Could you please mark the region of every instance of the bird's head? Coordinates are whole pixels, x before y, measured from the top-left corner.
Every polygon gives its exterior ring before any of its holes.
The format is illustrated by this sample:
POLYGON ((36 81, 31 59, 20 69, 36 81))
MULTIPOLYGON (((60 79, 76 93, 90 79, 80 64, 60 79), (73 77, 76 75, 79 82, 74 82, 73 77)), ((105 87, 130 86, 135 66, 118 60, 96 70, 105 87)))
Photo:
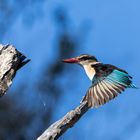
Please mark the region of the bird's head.
POLYGON ((93 56, 86 54, 82 54, 82 55, 72 58, 62 60, 64 61, 62 62, 69 63, 74 63, 82 65, 82 66, 90 64, 94 64, 98 62, 98 60, 93 56))

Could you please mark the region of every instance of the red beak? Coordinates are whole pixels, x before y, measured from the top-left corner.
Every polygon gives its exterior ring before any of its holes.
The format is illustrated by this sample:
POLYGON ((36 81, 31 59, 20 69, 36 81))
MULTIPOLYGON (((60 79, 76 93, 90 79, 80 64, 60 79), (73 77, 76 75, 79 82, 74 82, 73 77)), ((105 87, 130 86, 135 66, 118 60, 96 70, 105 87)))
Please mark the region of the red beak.
POLYGON ((76 58, 69 58, 71 59, 66 59, 62 60, 63 62, 68 63, 78 63, 80 61, 76 58))

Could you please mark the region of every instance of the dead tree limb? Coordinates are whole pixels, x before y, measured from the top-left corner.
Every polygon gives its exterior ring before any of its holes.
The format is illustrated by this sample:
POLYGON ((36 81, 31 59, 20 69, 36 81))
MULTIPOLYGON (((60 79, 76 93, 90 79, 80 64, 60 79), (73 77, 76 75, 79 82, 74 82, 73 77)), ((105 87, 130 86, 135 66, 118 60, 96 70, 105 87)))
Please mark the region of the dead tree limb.
POLYGON ((73 110, 72 110, 69 112, 62 118, 54 123, 46 130, 45 131, 41 136, 36 139, 38 140, 56 140, 68 129, 72 127, 73 127, 73 126, 84 114, 85 113, 87 112, 89 108, 87 102, 85 101, 83 102, 77 107, 73 110))
POLYGON ((26 57, 12 46, 13 45, 0 45, 0 96, 3 96, 6 92, 9 87, 12 83, 12 79, 14 78, 17 71, 18 70, 23 66, 31 60, 27 59, 29 60, 26 60, 26 57))

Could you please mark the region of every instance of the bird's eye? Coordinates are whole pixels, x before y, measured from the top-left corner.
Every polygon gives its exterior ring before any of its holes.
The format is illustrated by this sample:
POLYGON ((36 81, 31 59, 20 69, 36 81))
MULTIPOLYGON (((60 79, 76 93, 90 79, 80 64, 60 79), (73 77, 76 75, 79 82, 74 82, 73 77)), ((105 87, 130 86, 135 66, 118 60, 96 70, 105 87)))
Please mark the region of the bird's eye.
POLYGON ((80 60, 83 61, 90 59, 89 58, 85 56, 86 57, 81 57, 80 60))

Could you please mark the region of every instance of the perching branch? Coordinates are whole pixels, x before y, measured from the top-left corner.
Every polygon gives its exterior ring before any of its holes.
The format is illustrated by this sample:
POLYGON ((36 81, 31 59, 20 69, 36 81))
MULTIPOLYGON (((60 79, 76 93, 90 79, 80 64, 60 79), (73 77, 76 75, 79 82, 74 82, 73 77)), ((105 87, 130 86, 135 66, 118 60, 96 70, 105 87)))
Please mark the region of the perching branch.
POLYGON ((72 127, 73 127, 73 126, 84 114, 85 113, 87 112, 89 108, 87 102, 85 101, 83 102, 77 107, 73 110, 72 110, 69 112, 62 118, 51 125, 41 136, 36 139, 39 140, 57 140, 62 134, 66 132, 66 130, 72 127))
POLYGON ((17 50, 11 45, 0 45, 0 96, 3 96, 12 83, 12 79, 13 79, 18 69, 19 69, 31 60, 25 60, 26 58, 24 55, 17 50))

